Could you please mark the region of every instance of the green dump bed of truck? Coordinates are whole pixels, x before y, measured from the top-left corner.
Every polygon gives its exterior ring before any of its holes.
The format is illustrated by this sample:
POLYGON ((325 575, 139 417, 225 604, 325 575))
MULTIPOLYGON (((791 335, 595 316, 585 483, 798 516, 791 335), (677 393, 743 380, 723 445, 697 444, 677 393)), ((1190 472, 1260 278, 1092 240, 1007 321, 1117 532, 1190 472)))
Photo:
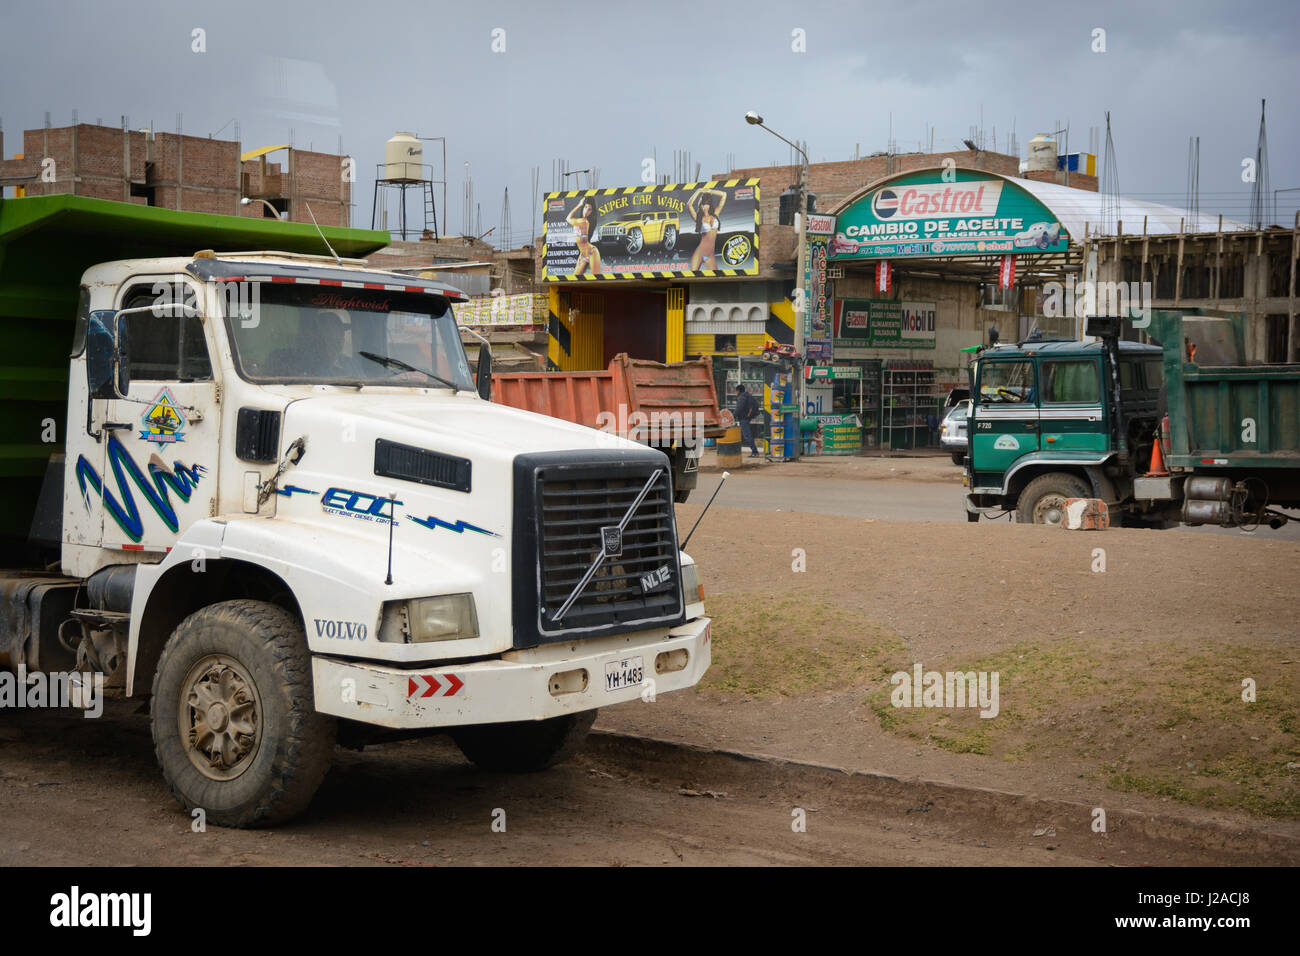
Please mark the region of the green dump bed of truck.
POLYGON ((1170 434, 1169 466, 1198 469, 1300 469, 1300 365, 1252 365, 1241 363, 1243 324, 1241 316, 1218 316, 1154 311, 1148 333, 1162 345, 1170 434), (1196 361, 1187 361, 1188 344, 1196 345, 1196 361))
MULTIPOLYGON (((0 200, 0 501, 0 535, 26 535, 48 458, 63 447, 70 352, 81 276, 92 264, 120 259, 191 255, 199 250, 230 251, 266 250, 318 254, 328 253, 313 224, 175 211, 140 205, 63 195, 0 200), (44 422, 53 419, 57 442, 43 442, 44 422)), ((340 256, 363 256, 388 244, 388 233, 326 226, 322 229, 340 256)))

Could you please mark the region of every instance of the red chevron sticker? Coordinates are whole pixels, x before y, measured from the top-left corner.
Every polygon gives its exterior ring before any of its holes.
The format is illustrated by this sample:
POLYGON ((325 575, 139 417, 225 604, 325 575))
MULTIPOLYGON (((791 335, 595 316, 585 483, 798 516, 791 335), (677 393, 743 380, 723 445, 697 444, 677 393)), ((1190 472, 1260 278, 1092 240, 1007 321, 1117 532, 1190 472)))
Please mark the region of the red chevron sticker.
POLYGON ((443 689, 444 684, 438 680, 438 676, 442 677, 445 682, 446 690, 441 696, 452 697, 464 686, 464 682, 454 674, 442 674, 444 675, 418 675, 408 678, 408 698, 425 698, 439 696, 439 691, 443 689))

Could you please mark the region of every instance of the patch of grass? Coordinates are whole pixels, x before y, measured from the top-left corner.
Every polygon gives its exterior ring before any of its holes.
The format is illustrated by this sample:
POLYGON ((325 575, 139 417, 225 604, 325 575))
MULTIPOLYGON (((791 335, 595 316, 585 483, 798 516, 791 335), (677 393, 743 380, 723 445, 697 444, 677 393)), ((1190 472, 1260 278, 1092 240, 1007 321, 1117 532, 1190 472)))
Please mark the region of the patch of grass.
POLYGON ((718 692, 759 698, 794 697, 853 686, 876 686, 886 681, 890 674, 904 666, 908 657, 906 646, 896 634, 857 611, 841 608, 827 601, 756 594, 730 594, 708 598, 709 615, 713 618, 712 665, 699 686, 718 692))
POLYGON ((1109 643, 1060 637, 1018 646, 976 661, 924 662, 927 671, 987 671, 999 674, 999 714, 993 718, 980 718, 978 708, 893 707, 890 685, 875 689, 866 697, 883 730, 954 752, 992 755, 1008 761, 1066 758, 1084 763, 1086 776, 1119 791, 1141 793, 1210 808, 1234 808, 1269 817, 1300 818, 1299 773, 1286 765, 1300 762, 1300 743, 1296 736, 1300 696, 1300 669, 1279 663, 1277 648, 1233 644, 1190 655, 1177 643, 1130 645, 1117 638, 1109 643), (1242 680, 1254 680, 1256 700, 1242 701, 1242 680))

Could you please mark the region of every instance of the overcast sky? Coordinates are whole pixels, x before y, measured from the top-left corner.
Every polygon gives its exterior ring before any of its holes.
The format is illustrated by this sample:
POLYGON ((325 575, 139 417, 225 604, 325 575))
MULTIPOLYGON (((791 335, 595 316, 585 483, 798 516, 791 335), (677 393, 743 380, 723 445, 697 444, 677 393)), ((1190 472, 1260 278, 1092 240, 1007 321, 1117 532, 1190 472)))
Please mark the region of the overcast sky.
MULTIPOLYGON (((79 119, 174 131, 178 112, 187 134, 232 136, 237 120, 244 149, 284 142, 356 155, 359 168, 353 223, 369 225, 374 172, 387 138, 399 129, 447 139, 448 211, 438 213, 446 232, 461 233, 466 162, 484 230, 497 225, 508 186, 514 243, 525 241, 532 219, 532 169, 539 166, 542 192, 551 189, 554 161, 599 169, 599 186, 639 185, 645 158, 657 154, 659 174, 673 175, 673 150, 688 150, 706 178, 729 167, 789 162, 788 147, 742 118, 752 108, 790 139, 806 140, 812 161, 839 160, 885 148, 891 130, 900 150, 915 149, 933 127, 935 151, 955 149, 982 117, 986 146, 1004 150, 1013 127, 1022 157, 1031 136, 1069 124, 1071 151, 1088 149, 1090 130, 1111 117, 1122 194, 1184 205, 1189 136, 1201 136, 1200 209, 1245 218, 1251 186, 1242 180, 1242 159, 1255 155, 1261 98, 1268 100, 1269 190, 1300 186, 1300 126, 1294 98, 1300 76, 1300 6, 1293 2, 1027 3, 682 2, 343 2, 136 0, 4 0, 0 7, 0 110, 7 158, 21 148, 21 130, 40 127, 48 110, 55 127, 79 119), (203 29, 206 52, 194 52, 194 30, 203 29)), ((1286 224, 1300 201, 1297 190, 1277 197, 1286 224)))

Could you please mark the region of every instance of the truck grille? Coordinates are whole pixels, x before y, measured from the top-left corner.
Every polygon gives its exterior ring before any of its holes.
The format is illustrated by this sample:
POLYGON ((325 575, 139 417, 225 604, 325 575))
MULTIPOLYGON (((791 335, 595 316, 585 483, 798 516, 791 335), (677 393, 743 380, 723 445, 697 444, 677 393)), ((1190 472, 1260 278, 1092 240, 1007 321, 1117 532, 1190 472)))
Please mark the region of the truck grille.
POLYGON ((534 461, 551 455, 522 456, 532 460, 527 476, 516 473, 516 514, 521 506, 520 483, 526 484, 532 512, 516 523, 516 561, 530 560, 531 568, 516 567, 516 646, 612 634, 680 623, 684 612, 669 461, 660 452, 599 452, 614 459, 552 464, 534 461), (620 554, 607 557, 558 622, 556 616, 602 550, 602 530, 617 526, 657 468, 660 474, 622 531, 620 554), (534 585, 521 595, 520 581, 534 585))

